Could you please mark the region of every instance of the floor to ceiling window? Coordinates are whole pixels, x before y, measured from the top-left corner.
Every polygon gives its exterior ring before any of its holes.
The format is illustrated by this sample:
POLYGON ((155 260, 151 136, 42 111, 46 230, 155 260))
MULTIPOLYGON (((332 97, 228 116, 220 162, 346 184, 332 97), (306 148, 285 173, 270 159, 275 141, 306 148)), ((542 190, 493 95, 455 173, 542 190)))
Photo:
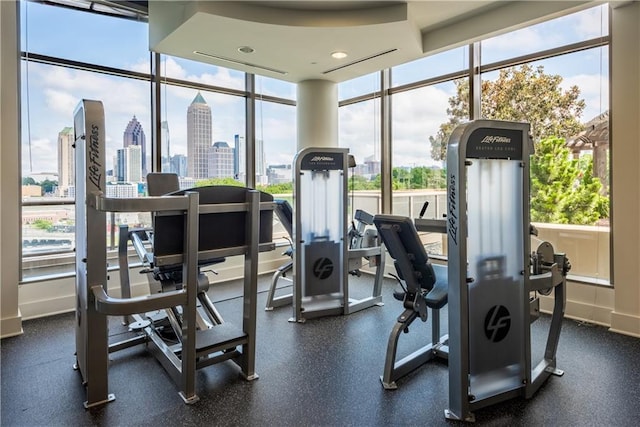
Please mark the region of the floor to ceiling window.
POLYGON ((349 153, 354 159, 356 166, 349 168, 348 186, 349 198, 349 215, 352 219, 358 209, 362 210, 372 215, 381 212, 381 144, 380 73, 374 73, 340 83, 338 87, 338 96, 340 100, 339 117, 339 147, 349 148, 349 153))
MULTIPOLYGON (((124 151, 136 152, 127 158, 131 167, 119 183, 108 188, 112 194, 137 195, 142 189, 138 184, 142 177, 142 171, 148 167, 145 157, 150 146, 151 128, 147 27, 146 23, 32 2, 22 1, 20 5, 22 62, 21 67, 22 204, 22 280, 49 275, 63 274, 75 271, 72 249, 75 245, 75 181, 73 117, 74 110, 82 99, 101 100, 104 106, 106 131, 106 181, 113 182, 118 173, 118 159, 125 160, 124 151), (135 139, 137 147, 127 147, 135 139)), ((140 223, 146 220, 129 214, 121 216, 109 216, 108 221, 140 223)))
MULTIPOLYGON (((113 6, 108 6, 107 13, 82 9, 83 3, 62 6, 24 0, 20 2, 22 66, 21 84, 22 186, 22 281, 40 280, 74 273, 75 219, 75 192, 73 154, 73 111, 82 99, 100 100, 104 105, 106 129, 106 195, 112 197, 140 197, 146 193, 145 174, 154 170, 178 173, 182 188, 211 183, 246 185, 246 162, 256 162, 257 184, 267 189, 270 183, 269 170, 276 170, 270 180, 283 181, 287 174, 278 167, 292 161, 295 149, 295 84, 258 77, 255 89, 256 113, 249 123, 246 114, 246 103, 251 93, 247 91, 245 73, 175 57, 160 54, 157 80, 160 84, 158 124, 153 123, 152 101, 153 75, 152 56, 148 49, 148 27, 145 16, 114 12, 113 6), (252 126, 257 147, 247 160, 246 126, 252 126), (154 156, 160 160, 155 167, 154 156)), ((111 249, 118 243, 116 224, 149 225, 149 214, 108 214, 108 243, 111 249)))
MULTIPOLYGON (((470 119, 470 100, 481 100, 481 109, 477 117, 531 122, 537 153, 532 159, 531 191, 531 216, 540 233, 539 238, 550 241, 560 250, 566 251, 573 265, 571 275, 574 280, 606 285, 610 283, 610 243, 609 94, 609 52, 608 5, 594 7, 484 40, 474 47, 481 50, 471 64, 470 46, 454 49, 395 67, 391 71, 391 85, 368 92, 358 88, 364 86, 357 79, 340 85, 340 123, 341 145, 349 134, 348 145, 353 152, 369 144, 372 125, 382 119, 382 113, 374 108, 383 93, 391 93, 391 130, 393 213, 416 218, 423 202, 430 198, 424 191, 445 191, 440 186, 448 137, 455 126, 470 119), (481 87, 470 90, 468 78, 477 69, 481 74, 481 87), (357 123, 368 123, 369 127, 358 127, 357 123), (560 180, 560 171, 567 172, 560 180)), ((438 218, 443 214, 436 197, 429 205, 424 217, 438 218)), ((429 245, 431 252, 446 252, 446 248, 429 245)))
POLYGON ((532 159, 531 178, 531 217, 540 234, 531 247, 540 239, 549 241, 566 252, 573 265, 572 272, 574 279, 581 277, 590 282, 605 284, 610 282, 610 258, 609 93, 608 6, 603 5, 482 41, 482 90, 481 101, 483 117, 527 122, 531 123, 535 154, 532 159))

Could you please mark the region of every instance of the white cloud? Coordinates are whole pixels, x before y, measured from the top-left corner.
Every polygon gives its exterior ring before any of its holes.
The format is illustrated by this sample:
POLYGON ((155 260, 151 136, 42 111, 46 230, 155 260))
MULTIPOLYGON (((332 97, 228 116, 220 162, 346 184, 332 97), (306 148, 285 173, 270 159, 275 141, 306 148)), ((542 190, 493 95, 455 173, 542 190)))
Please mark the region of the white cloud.
MULTIPOLYGON (((429 136, 436 134, 440 125, 447 120, 446 110, 448 106, 448 100, 451 95, 443 88, 451 88, 452 83, 443 87, 437 86, 431 86, 412 91, 397 94, 392 96, 392 111, 393 117, 392 130, 393 160, 394 166, 433 165, 430 155, 430 149, 429 136)), ((379 137, 380 129, 378 115, 378 106, 371 102, 366 102, 340 108, 340 146, 350 147, 350 152, 356 156, 356 160, 360 161, 374 153, 379 146, 379 137)))
POLYGON ((57 172, 58 165, 57 163, 58 159, 57 148, 57 139, 53 140, 45 138, 41 138, 39 139, 32 139, 29 147, 28 139, 23 143, 22 162, 22 170, 26 173, 32 171, 36 173, 39 172, 57 172))
MULTIPOLYGON (((522 46, 526 46, 527 50, 530 51, 538 50, 548 45, 548 40, 549 34, 542 34, 534 28, 527 27, 522 29, 491 38, 482 41, 482 46, 483 50, 502 51, 510 52, 516 50, 522 50, 522 46)), ((500 57, 505 57, 508 55, 505 54, 500 57)))
POLYGON ((60 114, 68 114, 74 110, 78 103, 78 99, 73 96, 67 92, 55 89, 45 89, 44 93, 45 99, 46 104, 49 110, 56 112, 60 114))

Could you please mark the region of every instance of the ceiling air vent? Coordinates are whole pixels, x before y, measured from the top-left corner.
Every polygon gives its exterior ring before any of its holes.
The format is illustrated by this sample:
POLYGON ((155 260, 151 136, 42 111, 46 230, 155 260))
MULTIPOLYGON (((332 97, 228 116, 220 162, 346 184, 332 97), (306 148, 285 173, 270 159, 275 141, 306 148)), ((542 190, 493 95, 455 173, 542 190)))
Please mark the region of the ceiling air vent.
POLYGON ((224 57, 222 56, 206 53, 198 51, 193 51, 194 54, 211 58, 231 63, 238 65, 241 65, 250 67, 283 75, 289 74, 285 71, 280 70, 247 62, 246 62, 224 57))
POLYGON ((354 61, 334 68, 327 70, 322 72, 322 74, 327 74, 346 68, 351 66, 357 64, 376 58, 399 50, 396 48, 392 49, 377 53, 354 61))

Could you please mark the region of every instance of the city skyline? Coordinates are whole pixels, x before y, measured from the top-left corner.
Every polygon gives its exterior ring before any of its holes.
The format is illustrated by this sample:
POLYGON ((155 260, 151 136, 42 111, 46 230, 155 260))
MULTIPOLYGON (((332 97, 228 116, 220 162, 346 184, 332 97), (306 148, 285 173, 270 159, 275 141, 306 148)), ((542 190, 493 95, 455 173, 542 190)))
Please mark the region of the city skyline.
MULTIPOLYGON (((187 121, 192 130, 190 134, 193 146, 199 146, 191 151, 196 155, 192 157, 179 154, 171 155, 169 136, 169 121, 162 121, 161 128, 163 145, 165 156, 161 156, 161 167, 163 172, 173 172, 187 180, 196 180, 214 178, 233 178, 241 182, 245 182, 246 174, 245 169, 246 149, 245 138, 235 133, 233 147, 226 141, 216 141, 209 144, 212 133, 212 111, 199 91, 187 110, 187 121), (195 178, 188 172, 190 163, 192 173, 197 172, 201 175, 195 178)), ((151 160, 146 153, 146 138, 143 125, 134 114, 124 130, 122 148, 117 148, 113 158, 113 168, 107 171, 107 183, 140 183, 146 180, 146 165, 151 160)), ((66 126, 58 135, 58 195, 69 196, 69 187, 74 187, 74 158, 72 151, 74 129, 66 126)), ((265 161, 263 140, 255 140, 256 168, 256 183, 263 185, 269 184, 269 167, 265 161)), ((117 194, 128 194, 133 190, 117 189, 117 194)))

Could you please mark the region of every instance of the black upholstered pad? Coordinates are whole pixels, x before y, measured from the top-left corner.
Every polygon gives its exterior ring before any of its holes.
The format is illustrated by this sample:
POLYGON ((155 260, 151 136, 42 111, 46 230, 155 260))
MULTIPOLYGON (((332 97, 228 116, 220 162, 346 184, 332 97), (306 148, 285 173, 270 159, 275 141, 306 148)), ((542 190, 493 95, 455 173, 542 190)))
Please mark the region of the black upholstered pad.
POLYGON ((147 183, 147 189, 149 196, 160 196, 180 190, 179 183, 179 178, 177 174, 173 173, 148 173, 146 177, 147 183))
MULTIPOLYGON (((202 251, 243 246, 246 241, 246 218, 247 212, 226 212, 224 213, 214 213, 200 214, 198 251, 202 251)), ((184 219, 182 214, 174 215, 159 215, 155 217, 154 232, 154 255, 159 256, 179 254, 183 254, 183 247, 184 219)), ((173 192, 168 195, 182 195, 188 191, 195 191, 199 193, 199 204, 242 203, 247 202, 247 193, 250 189, 245 187, 225 186, 207 186, 173 192)), ((260 243, 267 243, 272 241, 273 215, 273 210, 262 210, 260 214, 260 243)), ((273 202, 273 197, 269 194, 260 192, 260 202, 273 202)))
MULTIPOLYGON (((431 290, 436 282, 436 277, 423 244, 411 219, 403 216, 387 215, 383 215, 379 214, 374 217, 374 223, 385 246, 390 255, 395 261, 396 268, 400 277, 406 281, 410 278, 414 278, 422 289, 431 290), (408 260, 410 266, 407 270, 401 266, 408 260)), ((412 286, 408 281, 407 286, 412 286)))
POLYGON ((435 309, 439 309, 447 304, 448 288, 448 271, 446 266, 442 265, 432 264, 432 267, 435 273, 436 281, 433 287, 429 293, 425 295, 425 301, 428 307, 435 309))
POLYGON ((281 199, 274 200, 276 204, 274 209, 281 223, 287 232, 291 239, 293 235, 292 226, 293 228, 293 210, 290 204, 287 200, 281 199))

